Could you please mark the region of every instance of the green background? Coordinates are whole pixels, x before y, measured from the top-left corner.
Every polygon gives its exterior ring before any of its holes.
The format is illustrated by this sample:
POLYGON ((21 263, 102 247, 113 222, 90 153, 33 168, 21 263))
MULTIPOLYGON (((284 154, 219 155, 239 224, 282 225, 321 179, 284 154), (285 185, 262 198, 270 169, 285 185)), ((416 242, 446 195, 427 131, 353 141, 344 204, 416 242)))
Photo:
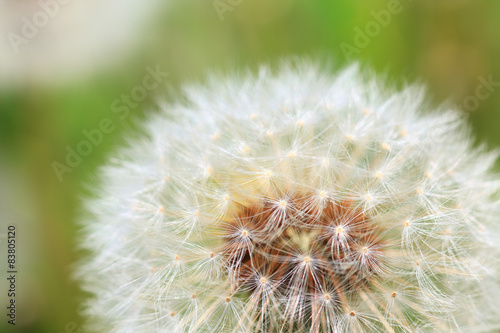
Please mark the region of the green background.
MULTIPOLYGON (((335 69, 357 60, 386 76, 389 81, 399 86, 416 81, 427 85, 430 97, 435 104, 446 100, 458 105, 467 114, 478 142, 485 142, 490 149, 500 146, 500 93, 495 86, 486 98, 480 98, 475 110, 465 110, 463 102, 474 98, 477 88, 483 93, 488 92, 481 85, 481 78, 500 82, 500 2, 493 0, 400 0, 401 12, 392 15, 387 25, 369 36, 367 45, 356 44, 357 33, 378 24, 373 13, 388 9, 390 1, 328 0, 244 0, 219 16, 212 0, 175 0, 165 11, 158 11, 143 33, 138 47, 123 60, 106 69, 60 84, 26 82, 19 86, 0 86, 0 203, 1 233, 5 233, 8 224, 18 225, 19 298, 16 330, 22 332, 77 332, 84 324, 77 307, 85 297, 71 278, 74 263, 83 254, 77 250, 77 222, 82 213, 82 200, 95 180, 97 169, 125 134, 154 108, 156 96, 169 96, 183 84, 202 80, 208 71, 226 72, 278 61, 284 57, 301 56, 330 61, 335 69), (141 83, 148 67, 158 66, 169 75, 163 88, 150 93, 124 122, 112 112, 111 103, 141 83), (117 129, 103 138, 71 173, 65 173, 59 181, 52 167, 54 161, 64 163, 68 146, 74 149, 85 137, 81 131, 96 129, 103 118, 110 118, 117 129), (347 58, 341 47, 347 44, 357 48, 356 53, 347 58)), ((11 330, 2 318, 0 331, 11 330)), ((7 299, 2 285, 0 300, 5 304, 7 299)), ((3 238, 1 253, 6 253, 3 238)))

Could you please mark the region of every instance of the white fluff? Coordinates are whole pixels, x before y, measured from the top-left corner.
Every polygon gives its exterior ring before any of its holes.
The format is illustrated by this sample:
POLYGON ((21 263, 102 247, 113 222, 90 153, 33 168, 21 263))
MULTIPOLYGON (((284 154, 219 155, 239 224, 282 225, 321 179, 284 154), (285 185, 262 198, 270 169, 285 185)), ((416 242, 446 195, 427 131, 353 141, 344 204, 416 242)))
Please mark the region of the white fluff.
POLYGON ((225 77, 212 76, 205 84, 186 87, 182 102, 167 104, 143 126, 148 136, 130 140, 101 171, 101 186, 95 190, 96 198, 86 202, 90 216, 84 223, 84 247, 92 253, 78 270, 86 290, 94 295, 88 302, 89 328, 102 332, 461 332, 492 332, 500 327, 498 200, 499 180, 490 170, 498 155, 472 147, 469 132, 459 113, 444 106, 437 110, 429 110, 422 88, 412 86, 398 92, 388 91, 380 81, 353 65, 333 76, 327 70, 307 62, 282 64, 276 72, 263 66, 257 75, 225 77), (245 290, 239 290, 235 276, 238 266, 228 264, 221 247, 230 242, 235 258, 255 249, 255 237, 270 244, 283 232, 291 243, 288 256, 279 259, 294 269, 276 280, 257 270, 251 274, 245 290), (316 221, 327 204, 338 205, 348 202, 371 221, 373 241, 353 246, 350 233, 356 227, 349 216, 332 217, 331 228, 319 235, 314 232, 288 231, 291 213, 303 217, 305 207, 316 213, 308 220, 316 221), (340 270, 355 269, 355 275, 367 276, 367 286, 352 289, 348 282, 329 281, 330 290, 305 292, 306 277, 321 276, 321 266, 332 264, 316 259, 310 240, 317 236, 330 244, 325 253, 350 256, 338 266, 340 270), (232 217, 242 207, 265 201, 270 211, 265 230, 258 233, 232 217), (293 202, 295 193, 308 193, 300 207, 293 202), (279 284, 286 281, 288 288, 279 290, 279 284))

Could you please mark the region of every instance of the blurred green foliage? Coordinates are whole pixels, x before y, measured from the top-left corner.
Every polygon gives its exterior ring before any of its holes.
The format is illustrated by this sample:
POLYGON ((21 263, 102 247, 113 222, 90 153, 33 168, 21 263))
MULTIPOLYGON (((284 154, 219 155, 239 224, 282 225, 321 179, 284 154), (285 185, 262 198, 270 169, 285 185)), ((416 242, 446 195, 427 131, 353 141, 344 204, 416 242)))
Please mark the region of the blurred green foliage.
MULTIPOLYGON (((77 222, 81 213, 81 201, 87 187, 92 185, 98 167, 113 148, 120 144, 122 135, 154 108, 155 96, 164 92, 158 89, 131 111, 131 116, 122 121, 112 110, 112 102, 142 82, 147 66, 159 66, 169 74, 167 85, 174 92, 181 84, 201 80, 211 70, 226 72, 230 69, 255 68, 262 63, 276 63, 280 58, 298 55, 330 60, 335 67, 341 67, 355 59, 387 75, 389 81, 399 85, 417 80, 428 85, 431 97, 438 102, 447 99, 463 108, 463 102, 474 96, 482 78, 500 82, 500 1, 491 0, 400 0, 401 12, 392 15, 388 23, 369 39, 368 46, 356 47, 357 29, 363 31, 375 20, 375 15, 395 1, 327 0, 294 1, 244 0, 220 16, 212 1, 184 0, 175 2, 154 20, 142 39, 140 45, 126 61, 84 79, 57 85, 30 84, 0 91, 0 163, 5 165, 0 170, 11 181, 0 185, 4 190, 15 189, 12 199, 11 213, 1 212, 2 226, 15 222, 7 219, 23 218, 33 225, 25 225, 25 233, 33 236, 19 239, 21 273, 28 276, 19 287, 22 297, 18 317, 20 332, 76 332, 84 322, 76 310, 84 297, 71 277, 72 265, 82 255, 76 250, 77 222), (110 118, 116 127, 71 173, 64 173, 62 183, 58 179, 51 164, 55 161, 64 162, 68 146, 74 148, 85 138, 82 131, 97 128, 103 118, 110 118), (348 59, 341 48, 343 42, 355 47, 359 51, 348 59)), ((469 118, 479 142, 485 141, 491 149, 500 145, 500 91, 493 90, 489 97, 479 100, 469 118)), ((2 319, 0 330, 8 328, 2 319)))

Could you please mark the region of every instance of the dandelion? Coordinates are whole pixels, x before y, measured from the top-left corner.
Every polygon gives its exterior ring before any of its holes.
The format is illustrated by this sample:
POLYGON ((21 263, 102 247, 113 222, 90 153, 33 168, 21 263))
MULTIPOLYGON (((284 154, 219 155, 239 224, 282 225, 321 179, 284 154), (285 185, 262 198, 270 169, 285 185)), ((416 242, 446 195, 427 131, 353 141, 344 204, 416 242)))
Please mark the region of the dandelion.
POLYGON ((95 198, 86 202, 90 215, 84 225, 85 239, 82 245, 92 253, 79 270, 86 290, 93 294, 87 305, 92 330, 111 332, 459 332, 495 331, 500 325, 498 202, 499 182, 490 170, 498 155, 472 146, 469 131, 459 113, 444 106, 430 113, 422 88, 410 86, 399 92, 384 88, 381 82, 353 65, 333 76, 313 64, 293 62, 282 65, 275 73, 265 66, 258 73, 226 78, 214 76, 205 84, 185 88, 183 101, 168 105, 143 126, 147 136, 131 140, 102 170, 102 181, 95 198))
POLYGON ((0 70, 2 74, 0 78, 0 86, 10 88, 14 85, 27 85, 40 84, 61 85, 110 67, 130 56, 139 44, 146 30, 147 22, 153 20, 158 12, 162 10, 165 1, 152 0, 138 1, 100 0, 73 1, 67 0, 17 1, 0 0, 0 32, 3 36, 0 40, 0 70))

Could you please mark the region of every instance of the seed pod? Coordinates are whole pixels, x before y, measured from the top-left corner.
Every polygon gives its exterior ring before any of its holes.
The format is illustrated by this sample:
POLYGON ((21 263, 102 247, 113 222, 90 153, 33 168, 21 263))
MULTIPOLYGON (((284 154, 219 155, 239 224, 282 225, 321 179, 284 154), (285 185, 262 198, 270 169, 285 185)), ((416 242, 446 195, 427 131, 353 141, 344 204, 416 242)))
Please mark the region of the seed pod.
POLYGON ((491 331, 500 324, 498 273, 498 182, 490 170, 497 156, 471 146, 468 130, 458 112, 443 107, 428 113, 421 87, 409 87, 397 93, 384 88, 380 81, 352 66, 334 76, 309 63, 287 63, 275 73, 264 66, 257 76, 213 77, 206 84, 185 88, 183 102, 169 104, 143 126, 148 137, 132 140, 101 171, 102 182, 87 206, 92 215, 84 224, 84 245, 92 254, 79 270, 86 289, 95 295, 88 308, 91 323, 97 331, 124 332, 421 332, 491 331))

